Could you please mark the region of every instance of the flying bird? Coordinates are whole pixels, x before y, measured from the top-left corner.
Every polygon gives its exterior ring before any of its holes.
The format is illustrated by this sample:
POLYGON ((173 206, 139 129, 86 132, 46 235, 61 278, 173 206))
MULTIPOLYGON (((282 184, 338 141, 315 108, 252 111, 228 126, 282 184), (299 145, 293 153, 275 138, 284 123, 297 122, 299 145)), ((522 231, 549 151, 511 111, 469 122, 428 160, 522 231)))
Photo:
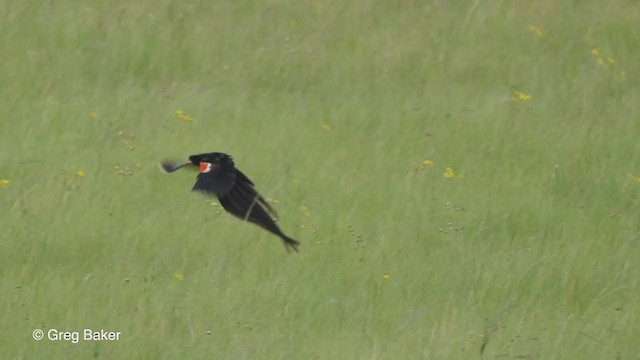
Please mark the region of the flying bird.
POLYGON ((240 219, 254 223, 276 235, 282 239, 287 250, 292 249, 297 252, 300 242, 288 236, 280 229, 276 223, 278 216, 276 212, 256 190, 252 181, 236 167, 231 156, 223 153, 215 152, 189 156, 188 162, 182 164, 166 161, 160 164, 161 169, 168 174, 187 166, 194 166, 200 169, 194 186, 192 190, 201 192, 205 194, 217 196, 220 203, 225 210, 240 219))

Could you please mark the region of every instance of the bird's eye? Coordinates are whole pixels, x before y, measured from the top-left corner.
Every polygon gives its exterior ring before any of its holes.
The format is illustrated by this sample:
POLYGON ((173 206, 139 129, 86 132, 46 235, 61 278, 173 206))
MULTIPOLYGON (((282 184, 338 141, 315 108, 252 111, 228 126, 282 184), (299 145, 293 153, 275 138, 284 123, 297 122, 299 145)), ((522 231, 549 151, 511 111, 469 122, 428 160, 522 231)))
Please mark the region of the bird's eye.
POLYGON ((204 162, 200 162, 200 173, 207 173, 211 171, 212 164, 210 163, 204 162))

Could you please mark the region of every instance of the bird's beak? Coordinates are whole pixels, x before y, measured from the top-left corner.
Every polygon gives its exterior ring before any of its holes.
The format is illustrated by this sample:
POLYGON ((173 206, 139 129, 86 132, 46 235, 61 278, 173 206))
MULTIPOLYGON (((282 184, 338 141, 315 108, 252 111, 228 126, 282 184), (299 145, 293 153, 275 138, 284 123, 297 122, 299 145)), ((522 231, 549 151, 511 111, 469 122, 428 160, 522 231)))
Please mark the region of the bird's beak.
POLYGON ((192 162, 190 161, 186 162, 188 163, 181 164, 177 164, 172 162, 166 161, 159 164, 162 171, 166 173, 171 173, 176 171, 188 165, 192 164, 192 162))

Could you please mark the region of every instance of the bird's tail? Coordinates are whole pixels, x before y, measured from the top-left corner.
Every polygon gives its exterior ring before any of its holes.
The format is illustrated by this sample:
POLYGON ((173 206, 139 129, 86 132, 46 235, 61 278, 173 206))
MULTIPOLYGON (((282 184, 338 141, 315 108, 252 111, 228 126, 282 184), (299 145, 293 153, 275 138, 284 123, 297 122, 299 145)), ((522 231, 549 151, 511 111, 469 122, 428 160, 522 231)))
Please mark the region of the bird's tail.
POLYGON ((298 248, 300 244, 300 242, 283 234, 282 235, 280 235, 284 243, 285 247, 289 252, 292 249, 297 252, 299 252, 298 248))

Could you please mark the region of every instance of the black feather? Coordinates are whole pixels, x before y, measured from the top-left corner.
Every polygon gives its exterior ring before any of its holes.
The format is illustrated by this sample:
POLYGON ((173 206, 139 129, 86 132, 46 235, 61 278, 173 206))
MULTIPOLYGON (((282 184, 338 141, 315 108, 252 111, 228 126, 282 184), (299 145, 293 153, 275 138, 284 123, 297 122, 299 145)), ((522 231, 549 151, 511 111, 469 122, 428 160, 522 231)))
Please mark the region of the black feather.
MULTIPOLYGON (((280 229, 276 223, 278 216, 276 212, 256 190, 253 183, 246 175, 236 168, 231 156, 221 153, 208 153, 189 156, 190 163, 201 168, 201 172, 197 177, 193 190, 217 196, 222 206, 226 211, 239 218, 253 223, 280 237, 283 241, 287 249, 298 251, 299 241, 289 237, 280 229)), ((162 167, 173 169, 172 165, 162 167)))

